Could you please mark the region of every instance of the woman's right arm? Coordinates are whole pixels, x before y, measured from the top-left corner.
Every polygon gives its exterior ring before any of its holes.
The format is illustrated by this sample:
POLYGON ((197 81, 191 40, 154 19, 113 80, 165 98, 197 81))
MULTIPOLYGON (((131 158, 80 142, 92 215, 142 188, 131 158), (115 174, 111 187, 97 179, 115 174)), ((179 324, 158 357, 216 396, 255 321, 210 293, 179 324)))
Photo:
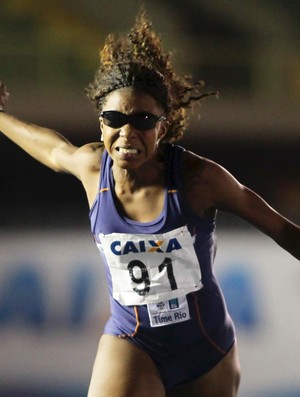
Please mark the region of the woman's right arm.
POLYGON ((80 149, 71 144, 67 139, 55 131, 22 121, 11 115, 4 113, 4 106, 8 99, 9 95, 3 83, 0 80, 0 131, 35 159, 57 172, 68 172, 80 178, 80 171, 78 168, 77 153, 80 149))
POLYGON ((10 115, 0 111, 0 131, 35 159, 57 172, 68 172, 76 175, 77 174, 75 165, 73 164, 72 157, 78 148, 72 145, 68 140, 58 133, 50 129, 42 127, 22 121, 10 115))

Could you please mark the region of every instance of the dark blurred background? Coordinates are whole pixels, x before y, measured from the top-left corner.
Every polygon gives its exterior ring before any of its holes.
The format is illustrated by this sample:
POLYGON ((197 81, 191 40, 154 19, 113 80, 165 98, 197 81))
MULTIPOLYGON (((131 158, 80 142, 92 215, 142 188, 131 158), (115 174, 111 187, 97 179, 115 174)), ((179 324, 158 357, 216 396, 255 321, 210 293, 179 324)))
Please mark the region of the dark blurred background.
MULTIPOLYGON (((162 36, 164 49, 173 52, 173 64, 178 73, 192 74, 195 79, 205 81, 204 91, 220 90, 219 99, 209 97, 191 114, 190 125, 181 144, 192 150, 221 164, 236 176, 242 183, 255 190, 284 215, 300 223, 300 103, 300 0, 144 0, 153 28, 162 36)), ((0 134, 0 292, 0 319, 1 349, 0 366, 6 377, 6 381, 0 377, 0 396, 83 397, 86 391, 99 332, 98 313, 94 306, 104 297, 91 299, 93 310, 83 310, 88 294, 98 288, 92 284, 89 268, 82 263, 70 293, 71 305, 81 307, 81 328, 69 324, 65 293, 78 256, 87 255, 79 243, 89 238, 88 206, 81 184, 71 176, 55 173, 38 163, 0 134), (32 266, 34 278, 41 273, 44 277, 39 285, 43 293, 51 291, 46 306, 46 329, 37 331, 34 323, 28 332, 28 325, 1 319, 1 308, 6 301, 1 294, 7 285, 7 277, 19 277, 26 267, 20 258, 30 254, 35 258, 35 249, 39 245, 38 258, 47 258, 47 267, 42 261, 32 266), (68 234, 70 229, 76 230, 76 237, 68 234), (36 350, 40 352, 39 359, 34 355, 36 350), (59 359, 61 366, 53 364, 59 359), (52 384, 46 391, 45 384, 52 384)), ((11 96, 6 111, 22 119, 57 130, 78 146, 99 139, 98 119, 84 92, 98 65, 98 53, 108 33, 128 31, 141 4, 141 0, 0 0, 0 78, 7 86, 11 96)), ((271 385, 276 375, 270 370, 269 379, 256 369, 258 361, 264 369, 271 366, 251 355, 260 351, 266 359, 271 350, 276 355, 279 340, 283 348, 282 335, 275 332, 281 308, 272 294, 265 296, 259 288, 260 280, 275 275, 271 267, 266 274, 257 272, 261 264, 254 256, 261 247, 254 237, 246 248, 240 247, 240 257, 251 261, 253 274, 243 273, 247 283, 256 280, 251 291, 257 298, 259 310, 271 306, 261 317, 265 319, 267 313, 277 313, 265 322, 258 322, 250 332, 239 329, 242 355, 250 367, 245 382, 248 392, 241 396, 288 397, 299 395, 299 386, 293 395, 292 385, 280 393, 281 384, 260 394, 255 392, 264 382, 271 385), (268 337, 277 347, 263 349, 268 337), (251 382, 252 377, 257 380, 257 385, 251 382)), ((221 229, 235 231, 237 239, 248 226, 231 216, 220 214, 219 224, 221 229)), ((19 315, 11 302, 22 312, 20 302, 24 297, 17 287, 7 292, 8 306, 19 315)), ((227 256, 234 251, 226 241, 224 253, 220 260, 230 267, 238 259, 227 256)), ((267 256, 263 250, 256 255, 267 257, 271 251, 275 260, 281 261, 280 253, 266 243, 267 256)), ((295 293, 295 304, 299 301, 298 286, 282 283, 279 287, 295 293)), ((247 306, 251 300, 242 285, 238 300, 247 306)), ((89 260, 95 276, 98 264, 92 253, 89 260)), ((101 324, 107 313, 106 305, 101 305, 101 324)), ((27 272, 19 284, 26 290, 27 272)), ((299 279, 299 274, 292 273, 290 283, 299 279)), ((229 289, 235 288, 234 276, 229 289)), ((299 327, 294 326, 296 339, 299 327)), ((233 315, 239 311, 233 308, 233 315)))
MULTIPOLYGON (((222 0, 153 0, 144 2, 155 29, 162 36, 164 48, 173 52, 173 62, 177 72, 192 74, 195 79, 203 79, 206 84, 204 90, 220 90, 220 99, 208 98, 194 111, 183 144, 193 150, 222 164, 242 182, 257 191, 278 209, 295 220, 299 220, 300 204, 299 170, 300 116, 299 106, 300 92, 300 2, 295 0, 222 0)), ((112 31, 125 31, 130 29, 141 1, 72 0, 54 0, 48 3, 32 0, 2 0, 0 4, 0 73, 11 94, 7 110, 20 118, 55 129, 65 135, 74 143, 79 145, 99 138, 97 117, 85 95, 84 89, 92 79, 98 63, 98 51, 108 33, 112 31)), ((55 174, 35 162, 6 139, 1 136, 0 176, 1 190, 1 214, 0 227, 9 228, 20 226, 70 226, 87 222, 87 207, 84 194, 79 183, 68 176, 55 174)))

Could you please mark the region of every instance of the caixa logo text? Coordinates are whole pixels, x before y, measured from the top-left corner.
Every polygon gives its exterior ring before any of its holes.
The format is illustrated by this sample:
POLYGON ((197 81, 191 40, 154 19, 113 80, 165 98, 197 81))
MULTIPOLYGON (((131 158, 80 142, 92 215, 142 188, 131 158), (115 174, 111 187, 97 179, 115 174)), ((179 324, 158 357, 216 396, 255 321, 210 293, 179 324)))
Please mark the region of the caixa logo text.
POLYGON ((130 241, 122 242, 118 240, 111 243, 110 247, 111 251, 114 255, 124 255, 132 253, 147 253, 145 252, 152 253, 169 253, 174 250, 178 250, 182 248, 179 242, 176 238, 173 238, 167 241, 161 240, 160 241, 150 240, 130 241))

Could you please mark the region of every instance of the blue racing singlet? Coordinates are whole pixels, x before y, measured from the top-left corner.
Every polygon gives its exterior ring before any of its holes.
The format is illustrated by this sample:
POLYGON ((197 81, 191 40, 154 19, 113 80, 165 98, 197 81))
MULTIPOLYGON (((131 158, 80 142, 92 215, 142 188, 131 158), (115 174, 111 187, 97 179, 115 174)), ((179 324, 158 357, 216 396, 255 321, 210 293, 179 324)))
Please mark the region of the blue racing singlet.
POLYGON ((183 147, 168 144, 165 148, 166 181, 164 207, 159 217, 151 222, 141 223, 124 217, 118 212, 112 169, 113 161, 105 150, 102 157, 99 192, 90 211, 91 228, 96 243, 100 250, 106 270, 110 297, 111 315, 105 327, 104 333, 125 337, 145 350, 156 364, 166 388, 197 379, 216 365, 228 351, 234 342, 235 338, 234 326, 227 311, 223 296, 215 277, 213 267, 216 247, 215 238, 215 219, 197 216, 189 207, 184 197, 180 166, 183 147))

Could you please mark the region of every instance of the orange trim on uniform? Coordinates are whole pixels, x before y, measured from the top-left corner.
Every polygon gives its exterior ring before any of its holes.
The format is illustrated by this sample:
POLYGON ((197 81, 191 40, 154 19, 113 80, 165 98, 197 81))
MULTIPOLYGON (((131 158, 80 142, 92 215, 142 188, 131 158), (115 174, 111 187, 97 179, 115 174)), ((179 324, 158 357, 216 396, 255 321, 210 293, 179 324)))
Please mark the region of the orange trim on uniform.
POLYGON ((104 188, 100 189, 99 193, 105 192, 109 190, 109 188, 104 188))
POLYGON ((225 351, 218 346, 210 337, 207 333, 204 327, 200 313, 200 309, 198 304, 197 299, 195 294, 193 294, 194 301, 196 308, 197 317, 200 328, 204 335, 212 346, 217 350, 223 354, 226 354, 226 351, 225 351))
POLYGON ((124 339, 128 338, 132 338, 132 337, 136 336, 137 333, 139 328, 140 324, 138 313, 138 309, 137 306, 134 306, 134 310, 136 319, 136 324, 134 332, 131 334, 124 334, 118 335, 119 337, 124 339))
POLYGON ((176 189, 172 189, 168 190, 168 193, 176 193, 179 191, 176 189))
POLYGON ((137 334, 140 324, 138 313, 138 311, 137 306, 134 306, 134 310, 136 318, 136 326, 134 331, 132 335, 131 333, 131 337, 133 337, 137 334))

